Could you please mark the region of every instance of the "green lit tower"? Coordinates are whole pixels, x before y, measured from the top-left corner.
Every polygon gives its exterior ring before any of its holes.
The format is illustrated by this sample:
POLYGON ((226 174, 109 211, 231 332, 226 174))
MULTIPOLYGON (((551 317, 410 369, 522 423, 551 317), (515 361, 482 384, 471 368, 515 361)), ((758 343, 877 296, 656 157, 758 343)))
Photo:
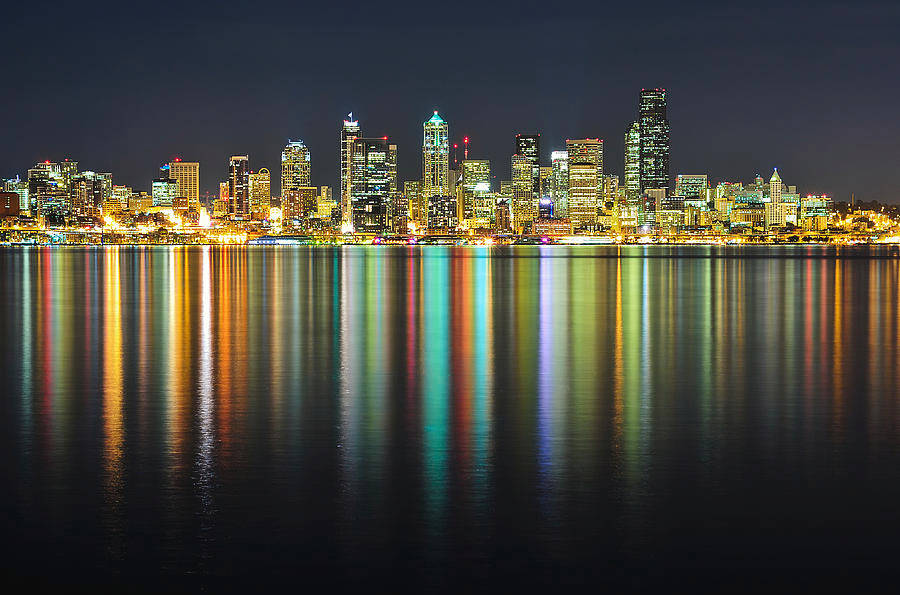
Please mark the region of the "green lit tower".
POLYGON ((640 177, 640 122, 633 122, 627 130, 625 137, 625 151, 624 180, 626 201, 628 205, 638 205, 640 201, 641 188, 640 177))
POLYGON ((433 117, 423 123, 423 195, 426 200, 434 196, 449 196, 449 160, 448 125, 435 110, 433 117))

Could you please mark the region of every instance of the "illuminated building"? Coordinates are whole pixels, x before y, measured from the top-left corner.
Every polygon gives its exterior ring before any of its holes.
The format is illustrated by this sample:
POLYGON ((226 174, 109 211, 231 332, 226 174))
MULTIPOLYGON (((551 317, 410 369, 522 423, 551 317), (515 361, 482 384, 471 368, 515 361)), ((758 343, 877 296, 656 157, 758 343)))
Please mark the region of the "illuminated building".
POLYGON ((249 196, 249 157, 246 155, 235 155, 230 158, 229 162, 228 213, 232 218, 239 219, 244 219, 248 218, 250 213, 249 196))
POLYGON ((594 138, 596 139, 567 139, 566 141, 569 166, 576 164, 593 164, 597 170, 598 194, 602 193, 603 157, 603 140, 594 138))
POLYGON ((43 217, 59 222, 63 220, 69 208, 68 191, 68 185, 63 176, 59 163, 47 161, 38 163, 27 172, 28 195, 35 213, 43 217))
POLYGON ((89 170, 75 175, 70 182, 70 191, 72 199, 71 210, 74 215, 81 217, 99 218, 102 213, 104 180, 89 170))
POLYGON ((147 212, 152 206, 152 198, 147 192, 139 192, 137 193, 133 193, 129 199, 128 206, 129 211, 136 212, 134 213, 147 212))
POLYGON ((4 191, 0 193, 0 217, 14 217, 20 215, 20 197, 18 193, 4 191))
POLYGON ((554 207, 554 211, 558 217, 564 218, 568 216, 568 155, 567 151, 553 151, 551 154, 551 197, 554 207))
POLYGON ((332 194, 332 188, 329 186, 320 186, 316 207, 316 217, 322 220, 330 220, 337 206, 332 194))
POLYGON ((173 199, 177 196, 177 181, 170 177, 170 170, 168 164, 164 164, 160 169, 160 176, 151 182, 151 195, 154 207, 171 207, 173 203, 173 199))
POLYGON ((782 203, 782 191, 783 183, 776 167, 770 179, 769 186, 770 203, 782 203))
POLYGON ((404 200, 408 206, 408 221, 410 229, 419 232, 424 231, 427 223, 427 204, 423 199, 423 193, 422 182, 419 180, 408 180, 403 182, 403 192, 404 200))
POLYGON ((567 215, 571 222, 573 231, 593 231, 597 224, 597 213, 602 193, 603 141, 599 139, 566 140, 567 146, 569 177, 568 200, 567 215))
POLYGON ((30 210, 27 180, 22 180, 17 176, 13 179, 9 179, 4 182, 4 192, 15 192, 19 197, 20 212, 26 212, 30 210))
POLYGON ((466 223, 471 230, 480 227, 488 227, 493 214, 492 204, 485 212, 485 203, 478 204, 480 199, 491 191, 491 166, 488 160, 467 160, 461 163, 462 179, 460 186, 462 199, 459 210, 460 219, 466 223))
POLYGON ((540 134, 532 134, 528 135, 516 134, 516 149, 515 154, 520 155, 525 157, 531 166, 532 170, 532 193, 535 203, 541 198, 540 173, 540 134))
POLYGON ((647 188, 642 195, 643 204, 642 209, 643 218, 641 224, 652 224, 656 222, 656 211, 667 210, 668 205, 664 203, 666 196, 666 189, 647 188))
POLYGON ((439 196, 435 195, 428 198, 428 219, 427 232, 430 234, 447 234, 454 233, 458 225, 457 210, 456 202, 453 196, 439 196))
POLYGON ((798 197, 792 193, 790 197, 791 201, 783 201, 783 195, 784 185, 780 176, 776 167, 770 180, 768 192, 769 200, 765 205, 766 213, 766 227, 780 226, 784 226, 789 223, 793 224, 797 224, 797 216, 798 206, 802 209, 802 203, 798 205, 798 197))
POLYGON ((707 196, 708 181, 707 175, 693 175, 679 174, 676 178, 675 191, 675 195, 687 198, 695 197, 706 200, 707 196))
POLYGON ((390 204, 397 190, 397 146, 389 142, 387 137, 380 138, 356 138, 353 142, 351 150, 351 165, 350 169, 351 191, 350 196, 351 220, 354 232, 361 233, 382 234, 389 229, 389 216, 390 204))
POLYGON ((543 218, 545 219, 553 217, 553 208, 552 201, 548 198, 542 198, 538 200, 538 207, 537 218, 539 219, 543 218))
POLYGON ((354 120, 350 111, 347 120, 343 120, 340 135, 341 182, 340 191, 340 201, 343 224, 350 224, 352 217, 350 200, 351 186, 350 172, 352 153, 352 148, 354 140, 361 136, 361 129, 358 121, 354 120))
POLYGON ((281 158, 281 195, 284 196, 288 191, 303 187, 311 186, 310 152, 302 141, 289 141, 282 151, 281 158))
POLYGON ((548 236, 565 236, 571 234, 571 223, 568 219, 562 218, 546 218, 542 217, 535 220, 533 232, 535 235, 548 236))
POLYGON ((512 222, 511 218, 510 201, 512 199, 500 197, 497 201, 495 207, 494 226, 497 233, 507 233, 511 231, 512 222))
POLYGON ((676 233, 684 223, 684 213, 680 210, 663 209, 655 211, 655 220, 656 226, 662 233, 676 233))
POLYGON ((251 173, 248 178, 249 182, 249 195, 251 218, 261 220, 268 218, 271 205, 271 188, 270 171, 266 168, 262 168, 256 173, 251 173))
POLYGON ((631 124, 625 136, 625 153, 624 174, 625 196, 627 204, 631 206, 639 206, 640 202, 641 189, 640 180, 640 122, 635 122, 631 124))
POLYGON ((619 176, 612 174, 602 176, 603 184, 603 189, 602 200, 605 207, 612 208, 615 206, 619 195, 619 176))
POLYGON ((531 161, 527 156, 517 154, 512 156, 511 161, 512 185, 512 200, 510 204, 512 220, 512 228, 514 233, 522 234, 537 217, 537 200, 534 195, 533 186, 533 169, 531 161))
MULTIPOLYGON (((426 219, 431 210, 429 200, 433 196, 452 197, 449 174, 449 166, 448 125, 435 110, 433 117, 423 123, 423 201, 430 206, 426 214, 426 219)), ((434 227, 426 220, 426 227, 434 227)))
POLYGON ((310 186, 291 188, 282 197, 281 204, 283 225, 286 227, 307 227, 310 219, 318 212, 318 203, 319 191, 318 187, 310 186))
POLYGON ((641 91, 639 111, 640 137, 640 187, 642 192, 651 189, 669 188, 669 157, 670 153, 669 134, 669 124, 667 118, 667 102, 665 89, 645 89, 641 91))
POLYGON ((111 194, 110 199, 104 202, 103 209, 104 214, 113 214, 130 208, 129 203, 133 191, 131 187, 120 185, 114 185, 111 194))
POLYGON ((828 227, 828 221, 832 207, 832 202, 830 198, 826 196, 814 196, 810 195, 801 199, 800 204, 800 216, 799 214, 800 225, 804 230, 815 231, 825 231, 828 227))
POLYGON ((180 159, 176 159, 169 163, 169 177, 177 182, 177 188, 176 192, 177 196, 187 198, 190 206, 196 209, 199 208, 199 162, 185 162, 180 159))
POLYGON ((573 231, 593 231, 596 227, 598 203, 598 191, 597 168, 591 163, 569 163, 568 215, 572 225, 573 231))

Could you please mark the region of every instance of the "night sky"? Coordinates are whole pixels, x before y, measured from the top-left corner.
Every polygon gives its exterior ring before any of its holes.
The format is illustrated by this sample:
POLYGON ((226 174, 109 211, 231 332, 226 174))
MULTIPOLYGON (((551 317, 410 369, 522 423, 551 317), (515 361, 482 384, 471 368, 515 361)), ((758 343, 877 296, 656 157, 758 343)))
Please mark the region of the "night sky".
POLYGON ((0 178, 23 174, 36 160, 76 158, 84 169, 113 172, 115 182, 146 191, 160 164, 175 156, 201 161, 201 189, 215 191, 231 154, 250 154, 251 168, 270 167, 277 195, 280 152, 287 139, 302 139, 312 151, 313 184, 336 185, 338 177, 338 133, 341 119, 352 110, 368 136, 389 135, 398 145, 401 180, 420 177, 422 124, 436 108, 449 123, 452 142, 471 136, 470 157, 492 159, 497 179, 507 179, 516 132, 541 132, 543 161, 569 137, 602 137, 606 142, 605 171, 622 175, 623 133, 635 116, 641 87, 668 89, 673 173, 708 173, 713 180, 749 180, 778 166, 786 183, 798 185, 803 192, 900 202, 896 178, 900 157, 900 6, 895 2, 750 3, 731 7, 718 2, 469 2, 439 4, 384 2, 263 3, 226 1, 204 6, 173 3, 19 3, 7 7, 0 20, 3 66, 0 178))

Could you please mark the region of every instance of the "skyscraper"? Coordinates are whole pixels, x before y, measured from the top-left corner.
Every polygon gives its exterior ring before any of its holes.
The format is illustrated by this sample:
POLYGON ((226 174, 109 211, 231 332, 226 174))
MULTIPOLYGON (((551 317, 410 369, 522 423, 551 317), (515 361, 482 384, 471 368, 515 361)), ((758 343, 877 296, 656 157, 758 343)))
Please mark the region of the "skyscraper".
POLYGON ((573 230, 594 230, 597 220, 597 212, 602 194, 603 146, 603 141, 599 139, 571 139, 567 141, 569 187, 568 192, 568 215, 572 223, 573 230))
POLYGON ((624 181, 626 202, 630 206, 635 206, 639 205, 641 192, 640 171, 640 124, 637 120, 630 125, 625 135, 625 148, 624 181))
POLYGON ((171 177, 169 164, 164 164, 160 169, 160 176, 151 182, 151 191, 152 203, 154 207, 172 207, 177 193, 177 181, 171 177))
POLYGON ((532 167, 532 191, 535 202, 541 198, 540 185, 540 134, 531 134, 527 135, 521 134, 516 134, 516 154, 524 156, 528 160, 532 167))
POLYGON ((435 110, 433 117, 423 123, 423 201, 427 204, 432 197, 450 197, 449 162, 448 125, 435 110))
POLYGON ((229 161, 229 197, 228 214, 234 218, 246 218, 250 215, 249 192, 249 157, 246 155, 237 155, 231 157, 229 161))
POLYGON ((568 155, 567 151, 553 151, 551 154, 551 199, 555 216, 559 218, 566 218, 568 214, 568 155))
POLYGON ((640 135, 640 184, 641 192, 651 189, 669 188, 669 157, 670 153, 669 126, 666 113, 667 109, 666 93, 665 89, 642 89, 640 97, 639 115, 640 135))
POLYGON ((347 119, 343 121, 340 133, 340 148, 341 170, 340 197, 341 215, 342 223, 346 225, 351 223, 352 219, 352 212, 350 200, 351 184, 350 172, 353 142, 357 138, 361 136, 361 129, 358 121, 353 120, 352 112, 350 112, 347 119))
POLYGON ((302 140, 288 142, 282 151, 281 160, 281 195, 285 196, 289 191, 302 187, 309 187, 311 183, 310 153, 302 140))
POLYGON ((180 158, 177 158, 169 163, 169 178, 176 180, 176 192, 177 196, 187 198, 189 204, 193 207, 199 207, 199 162, 184 162, 180 158))
POLYGON ((268 218, 271 202, 271 188, 270 171, 266 168, 262 168, 256 173, 249 174, 249 192, 250 212, 253 219, 261 220, 268 218))
POLYGON ((71 211, 78 217, 100 217, 102 211, 103 197, 103 178, 90 171, 84 171, 73 176, 70 182, 70 189, 72 201, 71 211))
POLYGON ((511 157, 512 191, 511 211, 513 232, 521 234, 537 218, 538 200, 534 195, 533 186, 533 169, 531 160, 524 155, 516 154, 511 157))
POLYGON ((489 160, 472 160, 466 159, 461 164, 462 178, 461 188, 462 202, 459 209, 459 216, 461 220, 466 222, 470 229, 477 227, 486 227, 485 222, 489 223, 493 209, 493 205, 485 204, 483 197, 491 191, 491 166, 489 160))
POLYGON ((397 146, 389 142, 387 137, 381 138, 356 138, 352 144, 350 173, 351 185, 351 208, 353 229, 357 233, 381 234, 388 230, 388 218, 391 202, 397 195, 397 146))
POLYGON ((769 186, 770 203, 774 204, 778 204, 782 202, 782 180, 778 172, 777 168, 775 168, 773 174, 770 179, 769 186))

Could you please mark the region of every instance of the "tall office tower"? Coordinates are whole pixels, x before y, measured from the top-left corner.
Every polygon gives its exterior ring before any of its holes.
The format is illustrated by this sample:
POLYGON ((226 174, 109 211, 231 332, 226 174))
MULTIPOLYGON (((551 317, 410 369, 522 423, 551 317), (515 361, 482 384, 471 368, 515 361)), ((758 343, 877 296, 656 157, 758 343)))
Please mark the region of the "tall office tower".
POLYGON ((397 190, 397 146, 389 142, 387 137, 380 138, 356 138, 351 147, 350 180, 351 222, 356 233, 381 234, 388 230, 390 204, 397 190))
POLYGON ((600 184, 597 167, 593 164, 588 162, 569 162, 568 215, 571 222, 573 232, 582 231, 593 231, 596 226, 599 197, 598 188, 600 184))
POLYGON ((349 112, 347 120, 343 120, 340 135, 341 182, 340 187, 340 201, 342 224, 350 224, 352 220, 352 212, 350 198, 351 187, 350 168, 351 164, 353 141, 362 135, 358 120, 353 120, 352 112, 349 112))
POLYGON ((673 195, 688 198, 696 198, 707 199, 708 179, 706 174, 696 175, 679 174, 676 177, 675 191, 673 195))
POLYGON ((70 186, 71 204, 70 211, 78 217, 89 217, 96 218, 101 216, 103 201, 103 180, 92 171, 85 171, 77 174, 70 179, 70 186))
POLYGON ((177 158, 169 163, 169 177, 173 179, 177 182, 177 196, 187 198, 189 205, 195 208, 199 208, 199 162, 184 162, 180 158, 177 158))
POLYGON ((282 151, 281 160, 281 195, 284 196, 288 191, 303 187, 311 187, 310 152, 302 141, 297 141, 289 141, 282 151))
POLYGON ((57 220, 64 217, 69 207, 67 186, 61 174, 60 163, 45 161, 37 164, 27 172, 28 196, 35 214, 57 220))
POLYGON ((251 173, 248 178, 249 184, 249 193, 250 211, 252 219, 261 220, 268 218, 271 204, 271 186, 270 171, 266 168, 262 168, 256 173, 251 173))
MULTIPOLYGON (((467 159, 461 163, 461 182, 460 186, 461 202, 458 211, 460 220, 466 223, 471 230, 477 227, 484 227, 483 221, 476 224, 476 218, 485 219, 485 208, 483 199, 484 195, 490 193, 491 187, 491 171, 490 160, 471 160, 467 159)), ((493 207, 491 206, 486 215, 487 221, 491 219, 493 207)))
MULTIPOLYGON (((568 159, 569 165, 577 164, 593 164, 597 170, 597 174, 598 184, 602 184, 603 166, 603 140, 594 138, 596 139, 566 139, 568 159)), ((602 188, 598 185, 598 193, 602 192, 602 188)))
POLYGON ((555 216, 559 218, 566 218, 568 214, 568 155, 567 151, 553 151, 551 154, 551 199, 555 216))
POLYGON ((229 196, 228 213, 231 217, 236 218, 243 219, 248 217, 250 213, 249 196, 249 157, 246 155, 235 155, 230 158, 229 163, 229 196))
POLYGON ((539 168, 540 176, 540 187, 539 198, 550 200, 552 193, 552 167, 548 166, 542 166, 539 168))
POLYGON ((613 174, 603 175, 603 191, 602 198, 603 208, 614 208, 616 204, 619 191, 619 176, 613 174))
POLYGON ((516 154, 524 156, 528 160, 532 167, 532 190, 535 201, 541 199, 540 178, 540 134, 534 134, 528 135, 516 134, 516 154))
POLYGON ((172 207, 177 194, 177 181, 170 177, 170 170, 168 164, 164 164, 160 169, 159 177, 151 181, 151 191, 152 203, 154 207, 172 207))
POLYGON ((99 190, 101 203, 109 200, 112 196, 113 183, 112 172, 98 172, 94 174, 99 190))
POLYGON ((597 210, 602 195, 603 143, 602 139, 567 139, 567 147, 569 174, 568 205, 568 215, 572 223, 573 231, 581 229, 592 230, 596 227, 597 210))
POLYGON ((408 221, 410 229, 415 232, 420 233, 424 231, 427 223, 427 202, 423 200, 423 193, 422 182, 419 180, 408 180, 403 182, 403 190, 404 200, 408 206, 408 221))
POLYGON ((27 181, 20 179, 18 174, 15 179, 9 179, 4 182, 4 191, 16 193, 19 197, 19 204, 20 214, 30 210, 27 181))
MULTIPOLYGON (((436 111, 431 119, 423 123, 423 200, 426 204, 434 196, 451 197, 449 169, 448 125, 436 111)), ((426 227, 428 225, 426 211, 426 227)))
POLYGON ((514 233, 521 234, 526 230, 537 217, 538 201, 534 196, 533 183, 533 168, 531 160, 526 156, 517 154, 512 156, 511 161, 512 189, 511 213, 512 219, 512 228, 514 233))
POLYGON ((651 189, 660 189, 669 187, 670 132, 666 114, 667 106, 665 89, 642 89, 640 97, 639 115, 640 131, 640 182, 641 192, 651 189))
POLYGON ((782 188, 783 184, 777 169, 776 167, 770 179, 769 186, 770 203, 776 204, 782 202, 782 188))
POLYGON ((111 200, 104 204, 104 212, 109 211, 111 214, 129 208, 129 201, 133 192, 132 188, 122 185, 114 185, 111 194, 111 200))
POLYGON ((71 181, 74 176, 78 174, 78 161, 73 161, 68 158, 58 163, 59 171, 59 176, 63 189, 67 192, 71 192, 71 181))
POLYGON ((604 167, 603 152, 603 140, 597 138, 589 139, 567 139, 567 151, 570 170, 572 165, 577 164, 590 164, 594 165, 597 171, 596 176, 597 183, 596 198, 598 205, 602 197, 603 189, 603 171, 604 167))
POLYGON ((631 124, 625 135, 625 152, 624 175, 625 195, 626 201, 629 206, 635 206, 639 205, 641 192, 640 175, 640 123, 637 121, 631 124))

